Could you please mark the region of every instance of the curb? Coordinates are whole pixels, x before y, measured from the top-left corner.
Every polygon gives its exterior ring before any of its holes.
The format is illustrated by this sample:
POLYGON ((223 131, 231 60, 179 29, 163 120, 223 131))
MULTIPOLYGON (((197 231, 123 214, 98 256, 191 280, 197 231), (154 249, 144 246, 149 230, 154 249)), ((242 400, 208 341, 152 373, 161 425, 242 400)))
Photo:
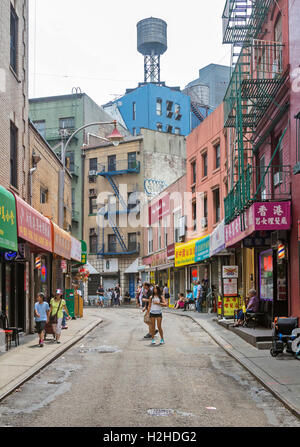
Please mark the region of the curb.
POLYGON ((90 324, 85 328, 80 331, 72 340, 70 340, 58 348, 54 353, 50 354, 48 358, 44 359, 31 368, 25 373, 21 376, 16 379, 6 386, 4 391, 1 392, 0 397, 0 402, 13 392, 13 391, 21 386, 37 374, 43 369, 59 357, 70 348, 83 338, 96 327, 104 321, 100 319, 90 324))
MULTIPOLYGON (((232 357, 242 366, 260 383, 290 411, 295 416, 300 419, 300 410, 296 407, 273 387, 267 383, 268 378, 267 378, 265 373, 261 370, 260 370, 262 376, 258 376, 260 375, 254 371, 254 368, 249 365, 238 355, 233 352, 234 347, 228 342, 218 335, 214 335, 210 330, 202 325, 200 321, 189 315, 183 314, 176 314, 172 312, 167 312, 176 316, 189 318, 199 325, 224 351, 232 357), (261 377, 264 375, 266 377, 261 377)), ((245 357, 246 361, 248 359, 245 357)), ((258 369, 258 367, 255 368, 258 369)))

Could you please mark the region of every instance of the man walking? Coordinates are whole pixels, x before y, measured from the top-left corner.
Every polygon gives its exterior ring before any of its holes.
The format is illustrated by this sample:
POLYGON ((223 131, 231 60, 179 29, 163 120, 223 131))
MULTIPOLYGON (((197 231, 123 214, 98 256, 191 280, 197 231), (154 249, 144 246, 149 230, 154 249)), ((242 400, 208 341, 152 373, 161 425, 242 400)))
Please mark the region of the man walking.
POLYGON ((50 309, 49 305, 48 303, 44 301, 44 295, 43 293, 39 293, 37 298, 37 302, 35 303, 34 312, 34 316, 36 324, 36 327, 39 338, 39 346, 42 347, 44 346, 44 331, 46 323, 49 321, 50 309))
POLYGON ((199 313, 202 312, 202 297, 203 289, 201 284, 199 280, 197 283, 197 295, 196 304, 196 308, 199 313))

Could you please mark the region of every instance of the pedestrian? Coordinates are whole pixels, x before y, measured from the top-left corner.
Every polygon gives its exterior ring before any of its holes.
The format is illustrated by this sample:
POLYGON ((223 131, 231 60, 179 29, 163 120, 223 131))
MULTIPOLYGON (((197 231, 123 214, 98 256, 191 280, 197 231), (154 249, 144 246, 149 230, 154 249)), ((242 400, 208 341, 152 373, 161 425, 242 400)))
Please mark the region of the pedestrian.
POLYGON ((104 289, 102 284, 100 282, 100 284, 98 288, 96 294, 97 292, 98 298, 98 306, 103 307, 104 303, 103 300, 104 302, 104 289))
POLYGON ((63 310, 65 310, 69 318, 71 319, 69 312, 66 306, 66 302, 62 297, 63 294, 61 289, 57 289, 56 292, 55 297, 51 299, 50 304, 50 321, 53 327, 53 330, 55 334, 55 338, 57 343, 60 343, 61 329, 62 322, 63 316, 63 310))
POLYGON ((136 307, 140 307, 141 303, 140 305, 140 295, 142 288, 140 285, 138 285, 136 291, 136 307))
POLYGON ((149 323, 150 325, 150 319, 148 311, 148 307, 151 295, 152 295, 151 286, 150 284, 145 282, 142 291, 142 312, 145 312, 144 318, 144 322, 148 327, 148 333, 143 337, 146 339, 150 339, 151 337, 149 323))
POLYGON ((67 313, 66 314, 65 310, 63 310, 63 314, 62 325, 62 329, 68 329, 68 326, 66 325, 67 313))
POLYGON ((36 324, 36 328, 39 338, 39 346, 42 347, 44 346, 44 331, 46 323, 48 323, 49 320, 50 310, 49 304, 45 301, 44 300, 44 295, 41 291, 37 297, 37 302, 35 303, 34 310, 34 316, 36 324))
POLYGON ((199 313, 202 312, 202 286, 200 281, 197 281, 197 292, 196 305, 196 309, 199 313))
POLYGON ((186 311, 189 307, 189 305, 194 305, 194 301, 193 294, 191 290, 187 290, 187 294, 186 299, 184 306, 184 310, 186 311))
POLYGON ((114 307, 119 306, 120 306, 120 302, 119 298, 120 296, 119 289, 116 285, 114 292, 113 293, 114 307))
POLYGON ((163 295, 165 299, 165 300, 169 306, 169 302, 170 296, 169 289, 167 283, 165 283, 163 290, 163 295))
POLYGON ((152 294, 149 300, 149 304, 148 306, 147 313, 150 317, 150 323, 149 327, 152 340, 150 344, 155 345, 155 339, 154 341, 155 333, 155 327, 157 322, 157 327, 161 337, 160 344, 161 345, 165 344, 164 339, 162 327, 162 307, 168 307, 164 297, 161 292, 161 290, 159 287, 155 286, 152 294))

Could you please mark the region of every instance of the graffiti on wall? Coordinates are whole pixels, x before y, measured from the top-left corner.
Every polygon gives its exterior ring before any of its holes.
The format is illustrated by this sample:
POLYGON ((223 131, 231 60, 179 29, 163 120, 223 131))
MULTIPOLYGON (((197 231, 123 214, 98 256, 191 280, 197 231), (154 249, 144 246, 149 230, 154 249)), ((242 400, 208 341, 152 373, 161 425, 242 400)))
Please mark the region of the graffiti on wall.
POLYGON ((154 196, 158 194, 166 188, 167 186, 166 182, 164 180, 150 179, 145 179, 144 182, 144 189, 147 195, 150 196, 154 196))

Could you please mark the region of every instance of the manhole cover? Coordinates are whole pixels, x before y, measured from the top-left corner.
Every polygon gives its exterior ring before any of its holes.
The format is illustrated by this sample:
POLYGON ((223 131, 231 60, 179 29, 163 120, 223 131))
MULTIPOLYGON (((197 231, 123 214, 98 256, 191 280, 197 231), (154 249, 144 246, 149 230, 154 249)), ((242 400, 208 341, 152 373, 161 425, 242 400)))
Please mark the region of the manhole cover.
POLYGON ((121 351, 117 348, 119 347, 111 346, 107 346, 103 345, 105 346, 93 347, 81 347, 83 348, 78 351, 81 353, 112 353, 119 352, 121 351))
POLYGON ((157 416, 161 417, 168 416, 171 414, 174 414, 174 410, 170 409, 150 409, 146 412, 150 415, 153 416, 157 416))

